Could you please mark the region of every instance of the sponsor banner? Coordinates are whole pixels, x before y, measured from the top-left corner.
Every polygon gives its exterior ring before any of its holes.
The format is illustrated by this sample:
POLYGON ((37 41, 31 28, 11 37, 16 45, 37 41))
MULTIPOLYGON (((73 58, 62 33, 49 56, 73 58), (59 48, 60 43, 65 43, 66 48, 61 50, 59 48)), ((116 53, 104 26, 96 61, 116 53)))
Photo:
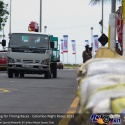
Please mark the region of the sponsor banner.
POLYGON ((85 40, 85 46, 88 45, 89 45, 89 40, 85 40))
POLYGON ((118 14, 116 26, 117 28, 118 42, 121 43, 122 43, 123 31, 122 32, 123 28, 123 23, 122 14, 119 12, 118 14))
POLYGON ((72 54, 76 54, 76 41, 75 40, 71 40, 72 44, 72 54))
POLYGON ((63 54, 63 39, 59 40, 61 41, 61 54, 63 54))
POLYGON ((98 35, 94 35, 93 38, 94 44, 95 52, 97 52, 99 45, 98 39, 98 35))
POLYGON ((63 52, 68 52, 68 35, 63 35, 63 52))

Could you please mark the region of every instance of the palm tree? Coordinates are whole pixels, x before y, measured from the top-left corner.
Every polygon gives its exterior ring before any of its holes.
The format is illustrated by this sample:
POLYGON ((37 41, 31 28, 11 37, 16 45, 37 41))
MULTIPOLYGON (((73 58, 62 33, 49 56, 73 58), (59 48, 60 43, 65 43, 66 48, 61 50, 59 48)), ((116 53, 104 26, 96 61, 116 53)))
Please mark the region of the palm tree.
MULTIPOLYGON (((95 0, 91 0, 89 4, 94 5, 96 5, 98 3, 102 3, 102 24, 103 22, 103 3, 106 2, 110 2, 111 1, 111 13, 115 13, 116 11, 116 2, 122 2, 122 0, 95 0)), ((102 34, 103 32, 103 24, 102 26, 102 34)))
MULTIPOLYGON (((102 2, 103 1, 101 0, 91 0, 90 3, 90 4, 95 5, 98 3, 102 2)), ((116 1, 112 0, 103 0, 104 2, 116 1)), ((122 0, 116 0, 117 1, 115 2, 122 2, 122 0)))

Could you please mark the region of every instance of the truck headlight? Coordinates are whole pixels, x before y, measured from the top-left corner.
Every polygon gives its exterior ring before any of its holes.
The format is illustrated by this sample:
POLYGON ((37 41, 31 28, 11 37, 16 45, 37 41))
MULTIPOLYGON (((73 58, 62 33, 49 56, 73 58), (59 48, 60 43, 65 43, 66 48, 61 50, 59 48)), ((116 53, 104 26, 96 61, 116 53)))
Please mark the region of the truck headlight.
POLYGON ((45 59, 47 60, 43 60, 42 63, 42 64, 47 65, 49 65, 49 59, 45 59))
POLYGON ((10 58, 8 58, 8 63, 15 63, 14 59, 10 58))

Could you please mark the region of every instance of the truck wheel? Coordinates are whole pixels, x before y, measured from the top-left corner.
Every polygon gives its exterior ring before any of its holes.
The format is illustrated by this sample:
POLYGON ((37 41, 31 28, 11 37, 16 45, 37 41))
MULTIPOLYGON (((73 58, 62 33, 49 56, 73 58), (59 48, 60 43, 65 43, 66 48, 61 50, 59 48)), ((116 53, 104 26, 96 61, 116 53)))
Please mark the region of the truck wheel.
POLYGON ((24 77, 24 73, 20 73, 20 77, 23 78, 24 77))
POLYGON ((57 78, 57 63, 54 63, 53 66, 53 78, 57 78))
POLYGON ((8 78, 13 78, 13 71, 9 69, 8 70, 8 78))
POLYGON ((15 72, 15 77, 19 77, 19 73, 17 72, 15 72))
POLYGON ((44 76, 45 79, 49 79, 51 74, 50 73, 49 71, 45 73, 44 76))

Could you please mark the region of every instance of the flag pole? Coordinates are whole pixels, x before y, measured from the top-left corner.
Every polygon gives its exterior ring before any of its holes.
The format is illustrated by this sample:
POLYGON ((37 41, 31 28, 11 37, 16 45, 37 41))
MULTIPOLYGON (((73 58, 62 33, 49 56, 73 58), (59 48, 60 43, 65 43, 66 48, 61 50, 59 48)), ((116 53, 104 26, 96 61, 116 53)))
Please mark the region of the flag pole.
POLYGON ((68 51, 67 53, 67 65, 68 63, 68 51))

